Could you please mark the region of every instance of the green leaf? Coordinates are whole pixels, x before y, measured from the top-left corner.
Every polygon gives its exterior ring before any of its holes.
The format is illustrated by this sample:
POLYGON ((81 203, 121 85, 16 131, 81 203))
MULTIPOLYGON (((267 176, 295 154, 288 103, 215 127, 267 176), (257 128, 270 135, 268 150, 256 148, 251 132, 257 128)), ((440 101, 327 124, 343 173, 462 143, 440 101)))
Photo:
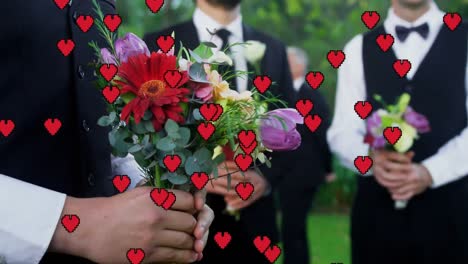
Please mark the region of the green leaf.
POLYGON ((197 164, 197 159, 193 156, 189 156, 191 157, 188 157, 185 163, 185 166, 184 166, 186 174, 188 175, 192 175, 195 172, 200 172, 201 170, 201 169, 198 163, 197 164))
POLYGON ((176 173, 172 173, 168 178, 169 182, 176 185, 180 185, 184 184, 188 182, 188 177, 184 175, 181 175, 176 173))
POLYGON ((149 132, 154 133, 155 131, 154 127, 151 121, 142 121, 146 130, 149 132))
POLYGON ((189 50, 190 56, 191 56, 191 60, 192 62, 196 62, 196 64, 199 64, 203 62, 203 61, 202 57, 201 57, 193 51, 191 50, 189 50))
POLYGON ((212 173, 214 178, 217 179, 219 176, 219 171, 217 167, 214 168, 212 173))
POLYGON ((115 120, 117 116, 116 112, 111 112, 109 115, 110 122, 113 123, 115 120))
POLYGON ((195 63, 190 67, 189 72, 190 79, 195 82, 208 84, 210 83, 207 79, 206 73, 204 68, 202 64, 200 63, 195 63))
POLYGON ((129 153, 134 153, 139 151, 142 150, 142 146, 140 145, 135 145, 130 148, 128 150, 129 153))
POLYGON ((202 42, 201 44, 211 48, 217 48, 217 46, 212 42, 202 42))
POLYGON ((169 136, 169 137, 175 141, 177 141, 181 137, 179 133, 175 132, 167 135, 169 136))
POLYGON ((142 140, 141 144, 143 145, 141 146, 147 146, 145 145, 149 144, 149 135, 145 135, 142 140))
POLYGON ((110 116, 103 116, 100 118, 99 119, 97 123, 99 126, 106 127, 112 124, 112 120, 108 117, 110 116))
POLYGON ((137 134, 142 135, 148 133, 147 129, 145 127, 144 122, 141 122, 137 124, 133 121, 132 121, 130 126, 132 131, 137 134))
POLYGON ((147 155, 143 158, 146 160, 149 159, 154 156, 157 152, 157 150, 154 150, 152 151, 147 155))
POLYGON ((212 161, 217 165, 218 165, 225 161, 226 158, 224 153, 219 154, 221 155, 216 156, 216 158, 212 161))
POLYGON ((149 169, 156 166, 157 165, 157 161, 154 161, 150 163, 150 166, 149 164, 147 168, 149 169))
POLYGON ((203 147, 204 148, 199 149, 194 153, 194 157, 198 160, 202 161, 211 160, 212 154, 208 149, 203 147))
POLYGON ((165 129, 168 134, 177 133, 179 129, 179 125, 173 120, 172 119, 168 119, 165 124, 165 129))
POLYGON ((265 163, 268 168, 271 168, 272 166, 271 161, 267 158, 266 160, 265 158, 265 163))
MULTIPOLYGON (((214 45, 216 49, 216 47, 217 46, 212 43, 209 43, 205 42, 200 44, 193 52, 193 53, 197 55, 201 58, 204 59, 209 59, 212 55, 213 57, 213 53, 211 48, 210 45, 214 45)), ((192 53, 191 55, 193 55, 192 53)))
POLYGON ((143 120, 149 121, 153 117, 153 113, 151 111, 147 110, 144 115, 143 118, 143 120))
POLYGON ((173 140, 167 137, 163 137, 165 138, 162 138, 158 141, 156 146, 157 148, 158 149, 167 152, 173 151, 176 147, 176 145, 173 140))
POLYGON ((126 103, 124 104, 127 104, 135 98, 136 98, 136 95, 132 93, 124 93, 126 94, 122 94, 121 96, 122 100, 126 103))
POLYGON ((200 121, 204 120, 203 116, 201 114, 199 109, 198 108, 194 110, 193 113, 193 117, 196 121, 200 121))
POLYGON ((186 146, 189 143, 190 139, 190 133, 191 135, 190 129, 183 127, 179 129, 179 133, 178 133, 180 137, 176 142, 177 146, 182 148, 186 146))

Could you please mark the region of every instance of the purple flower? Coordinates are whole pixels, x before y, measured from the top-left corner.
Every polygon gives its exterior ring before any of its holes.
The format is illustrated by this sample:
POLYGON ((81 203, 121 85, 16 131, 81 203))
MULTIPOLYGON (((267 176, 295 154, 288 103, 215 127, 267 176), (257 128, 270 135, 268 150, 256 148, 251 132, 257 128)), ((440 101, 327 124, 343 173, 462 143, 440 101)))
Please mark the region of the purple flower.
POLYGON ((260 131, 262 142, 269 149, 276 151, 296 150, 301 145, 301 136, 296 129, 296 124, 303 124, 303 119, 296 109, 286 108, 288 109, 279 109, 268 112, 265 118, 261 120, 260 131))
POLYGON ((116 59, 111 53, 108 49, 104 48, 102 49, 101 50, 101 59, 102 63, 107 64, 117 64, 116 59))
POLYGON ((126 62, 129 57, 135 56, 141 54, 145 54, 150 57, 150 52, 145 42, 139 38, 139 37, 132 33, 128 33, 122 38, 118 39, 115 43, 115 48, 117 56, 121 62, 126 62))
POLYGON ((366 121, 367 129, 368 133, 369 133, 374 137, 378 137, 379 135, 379 131, 381 131, 381 129, 382 121, 380 116, 378 113, 378 111, 375 111, 366 121))
POLYGON ((425 133, 430 131, 430 127, 428 119, 423 115, 415 111, 410 107, 409 106, 404 114, 404 118, 407 123, 414 127, 415 127, 419 134, 420 133, 425 133))

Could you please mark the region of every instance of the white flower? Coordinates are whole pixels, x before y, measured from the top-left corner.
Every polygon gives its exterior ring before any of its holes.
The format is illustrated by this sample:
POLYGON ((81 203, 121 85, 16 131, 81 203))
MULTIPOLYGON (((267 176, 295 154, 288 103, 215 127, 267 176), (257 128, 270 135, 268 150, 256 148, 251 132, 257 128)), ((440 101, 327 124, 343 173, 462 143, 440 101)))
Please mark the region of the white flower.
POLYGON ((241 93, 238 92, 234 90, 228 89, 230 90, 226 90, 220 93, 220 97, 223 99, 226 99, 232 101, 248 101, 252 99, 252 93, 249 91, 245 91, 241 93))
POLYGON ((208 59, 208 63, 229 64, 228 65, 232 66, 233 65, 233 61, 228 55, 221 51, 217 51, 208 59))
POLYGON ((244 51, 244 55, 246 59, 249 63, 254 64, 261 60, 264 56, 266 50, 266 46, 264 43, 257 41, 249 40, 251 41, 247 41, 245 47, 244 51))
POLYGON ((417 135, 417 132, 415 128, 405 122, 398 125, 402 132, 402 134, 399 140, 395 143, 394 147, 396 151, 400 153, 404 153, 408 151, 412 146, 417 135))
POLYGON ((191 63, 187 60, 183 58, 181 58, 178 63, 179 65, 179 70, 182 71, 188 71, 190 66, 191 66, 191 63))

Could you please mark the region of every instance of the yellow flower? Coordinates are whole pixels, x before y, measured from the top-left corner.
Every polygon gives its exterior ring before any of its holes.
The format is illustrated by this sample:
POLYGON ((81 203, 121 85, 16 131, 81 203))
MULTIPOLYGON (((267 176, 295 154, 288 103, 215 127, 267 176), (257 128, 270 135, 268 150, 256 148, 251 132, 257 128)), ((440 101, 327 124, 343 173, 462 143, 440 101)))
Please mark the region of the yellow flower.
POLYGON ((226 92, 230 90, 228 81, 223 81, 221 76, 218 71, 214 70, 214 71, 209 72, 207 77, 208 81, 212 84, 213 90, 213 98, 216 102, 217 101, 223 98, 220 93, 226 92))
POLYGON ((417 136, 417 132, 415 128, 405 122, 398 124, 402 132, 402 135, 399 140, 395 143, 394 147, 396 151, 400 153, 404 153, 408 151, 412 146, 414 142, 414 140, 417 136))
POLYGON ((221 146, 217 146, 213 151, 213 153, 212 160, 213 160, 218 156, 223 153, 223 148, 221 146))

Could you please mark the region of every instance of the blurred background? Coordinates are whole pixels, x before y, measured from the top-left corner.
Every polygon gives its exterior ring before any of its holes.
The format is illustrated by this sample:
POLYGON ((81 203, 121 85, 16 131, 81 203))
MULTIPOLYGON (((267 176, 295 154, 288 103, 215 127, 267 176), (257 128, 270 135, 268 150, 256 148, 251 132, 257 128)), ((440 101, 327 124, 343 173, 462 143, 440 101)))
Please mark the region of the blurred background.
MULTIPOLYGON (((340 50, 355 35, 367 30, 361 20, 361 16, 364 11, 377 11, 381 17, 381 23, 385 18, 391 1, 337 0, 248 0, 242 2, 242 12, 244 21, 253 26, 275 36, 280 39, 287 45, 293 45, 303 48, 308 54, 310 65, 309 71, 321 71, 325 76, 325 81, 319 89, 325 96, 333 112, 336 80, 336 71, 329 64, 325 55, 331 50, 340 50)), ((313 252, 314 263, 320 264, 331 263, 350 263, 349 242, 349 213, 355 190, 355 183, 356 175, 344 168, 335 159, 334 166, 336 179, 323 185, 316 197, 308 221, 309 230, 308 235, 313 252)), ((117 0, 118 12, 122 16, 124 23, 121 28, 121 32, 131 31, 142 37, 145 32, 158 31, 172 24, 189 19, 194 9, 193 0, 165 0, 165 4, 159 13, 155 14, 151 13, 146 6, 144 0, 117 0)), ((468 14, 468 0, 435 0, 441 9, 448 12, 459 12, 465 19, 468 14)))

